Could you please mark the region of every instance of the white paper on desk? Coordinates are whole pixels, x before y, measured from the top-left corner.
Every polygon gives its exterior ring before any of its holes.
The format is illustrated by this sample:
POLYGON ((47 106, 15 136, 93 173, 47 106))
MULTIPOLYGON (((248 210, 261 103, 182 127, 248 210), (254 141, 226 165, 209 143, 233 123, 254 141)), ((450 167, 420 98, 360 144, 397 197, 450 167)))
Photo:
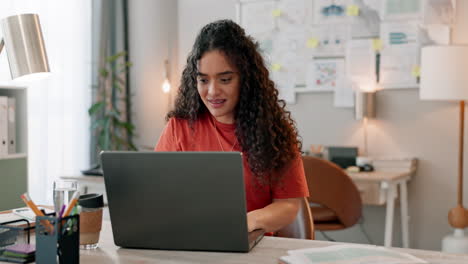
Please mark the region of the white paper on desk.
POLYGON ((406 253, 403 253, 382 247, 375 246, 341 245, 336 245, 327 247, 292 250, 288 251, 288 254, 302 261, 298 263, 311 264, 350 264, 354 263, 365 264, 373 264, 377 263, 382 264, 399 264, 422 263, 428 263, 423 260, 406 253))
POLYGON ((275 20, 272 14, 276 7, 276 2, 272 0, 264 0, 262 1, 258 1, 246 2, 248 1, 241 2, 240 9, 240 23, 245 29, 249 35, 255 35, 261 33, 268 33, 274 31, 276 27, 275 20))
POLYGON ((418 87, 417 78, 411 74, 413 67, 420 65, 419 56, 419 51, 420 49, 418 44, 406 44, 384 49, 381 53, 380 66, 380 84, 385 88, 413 88, 418 87))
POLYGON ((345 66, 344 59, 314 59, 310 60, 307 66, 307 85, 306 89, 309 91, 334 91, 338 86, 343 85, 343 81, 345 77, 345 66))

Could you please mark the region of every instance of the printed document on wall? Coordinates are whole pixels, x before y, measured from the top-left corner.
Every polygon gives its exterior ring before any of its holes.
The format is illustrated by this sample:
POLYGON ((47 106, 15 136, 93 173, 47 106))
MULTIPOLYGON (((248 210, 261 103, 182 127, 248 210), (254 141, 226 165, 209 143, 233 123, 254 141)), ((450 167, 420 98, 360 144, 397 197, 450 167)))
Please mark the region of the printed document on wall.
POLYGON ((335 88, 334 95, 334 106, 337 107, 354 107, 355 102, 354 97, 354 92, 352 84, 353 83, 349 80, 345 80, 342 85, 340 85, 335 88))
POLYGON ((348 43, 346 55, 346 73, 348 78, 360 89, 367 90, 369 85, 375 85, 376 81, 376 53, 373 48, 372 43, 372 39, 361 39, 359 40, 353 40, 348 43))
POLYGON ((256 34, 267 33, 272 33, 276 28, 275 19, 272 14, 276 7, 276 2, 272 0, 264 0, 262 1, 242 2, 240 6, 240 16, 241 26, 246 30, 247 34, 255 36, 256 34))
POLYGON ((390 46, 401 45, 406 44, 419 43, 419 29, 418 22, 414 21, 409 22, 386 22, 381 24, 380 34, 381 40, 382 38, 384 48, 390 46))
POLYGON ((350 38, 350 26, 346 24, 341 25, 320 25, 309 28, 306 33, 307 37, 306 45, 309 49, 313 56, 318 57, 344 56, 345 52, 346 45, 350 38), (308 43, 312 40, 316 40, 315 45, 309 45, 314 43, 308 43))
POLYGON ((383 20, 395 20, 416 19, 420 19, 422 16, 423 6, 423 2, 428 0, 382 0, 382 16, 383 20))
POLYGON ((348 17, 346 12, 348 6, 353 2, 350 0, 314 0, 314 19, 316 24, 340 24, 348 22, 348 17))
POLYGON ((295 88, 296 79, 293 73, 285 70, 280 69, 278 70, 273 70, 271 75, 273 81, 274 81, 275 85, 279 92, 279 99, 283 99, 284 100, 288 103, 295 104, 296 102, 295 93, 294 86, 295 88))
POLYGON ((338 87, 343 84, 345 76, 345 68, 344 59, 315 59, 309 61, 307 69, 307 84, 306 91, 334 91, 338 87))
POLYGON ((273 40, 273 48, 270 57, 272 65, 276 65, 285 70, 286 70, 295 75, 296 84, 305 85, 305 78, 306 74, 304 65, 305 65, 307 61, 305 33, 304 30, 294 30, 287 33, 282 32, 277 34, 273 40))
POLYGON ((412 73, 414 68, 420 66, 419 57, 419 50, 420 48, 418 44, 406 44, 404 45, 399 45, 384 49, 381 54, 380 79, 380 84, 385 88, 413 88, 418 87, 417 79, 412 73))
POLYGON ((275 13, 278 25, 280 31, 285 31, 294 30, 300 28, 306 27, 312 24, 313 22, 312 20, 313 16, 312 12, 313 8, 313 1, 305 0, 279 0, 275 13))

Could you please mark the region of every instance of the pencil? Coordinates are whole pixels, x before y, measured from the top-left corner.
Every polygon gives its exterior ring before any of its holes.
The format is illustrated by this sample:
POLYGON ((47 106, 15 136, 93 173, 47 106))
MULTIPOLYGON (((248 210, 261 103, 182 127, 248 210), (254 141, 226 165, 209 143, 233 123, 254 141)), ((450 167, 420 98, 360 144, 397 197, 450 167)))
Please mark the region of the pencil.
POLYGON ((80 193, 79 191, 75 191, 69 204, 65 210, 65 211, 62 216, 63 218, 68 216, 78 201, 79 195, 80 197, 80 193))
MULTIPOLYGON (((25 193, 19 197, 21 197, 21 198, 30 209, 34 212, 36 216, 45 216, 43 212, 39 210, 37 206, 35 204, 31 199, 27 193, 25 193)), ((43 221, 42 223, 47 227, 51 229, 48 231, 52 231, 53 230, 53 226, 48 222, 50 221, 43 221)))
POLYGON ((27 193, 23 193, 25 194, 21 195, 21 198, 30 209, 34 212, 36 216, 44 216, 44 215, 37 207, 33 201, 32 201, 27 193))

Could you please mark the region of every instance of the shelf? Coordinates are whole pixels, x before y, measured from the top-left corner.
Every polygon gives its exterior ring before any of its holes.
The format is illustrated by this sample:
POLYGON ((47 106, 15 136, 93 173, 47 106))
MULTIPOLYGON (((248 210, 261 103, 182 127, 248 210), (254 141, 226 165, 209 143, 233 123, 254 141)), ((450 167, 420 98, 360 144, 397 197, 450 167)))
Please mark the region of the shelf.
POLYGON ((0 160, 15 159, 26 158, 27 156, 27 154, 23 153, 19 153, 15 154, 1 155, 0 156, 0 160))

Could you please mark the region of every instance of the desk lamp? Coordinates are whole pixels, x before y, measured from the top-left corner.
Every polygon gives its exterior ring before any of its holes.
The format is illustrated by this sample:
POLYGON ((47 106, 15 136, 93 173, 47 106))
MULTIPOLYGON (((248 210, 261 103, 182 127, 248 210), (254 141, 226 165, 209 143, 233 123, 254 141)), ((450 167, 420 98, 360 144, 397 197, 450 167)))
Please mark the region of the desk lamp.
POLYGON ((357 165, 369 164, 370 162, 369 158, 367 157, 368 153, 367 141, 367 132, 368 120, 371 118, 375 118, 376 114, 375 106, 376 91, 363 91, 359 90, 361 91, 356 91, 355 96, 355 120, 363 120, 364 150, 358 157, 359 161, 357 165))
POLYGON ((1 26, 3 37, 0 42, 0 54, 4 46, 5 46, 10 67, 10 71, 12 79, 19 80, 28 80, 37 79, 49 74, 50 71, 46 52, 41 29, 38 14, 22 14, 20 15, 14 15, 1 20, 1 26))
POLYGON ((429 46, 422 48, 421 61, 421 71, 420 98, 423 100, 438 100, 455 101, 459 102, 459 130, 458 177, 457 206, 453 208, 449 211, 448 218, 449 224, 455 229, 453 235, 446 236, 442 243, 442 250, 447 252, 458 253, 468 253, 468 237, 464 237, 464 228, 468 227, 468 211, 463 205, 463 156, 464 134, 464 114, 465 102, 468 98, 468 45, 448 45, 446 46, 429 46))

